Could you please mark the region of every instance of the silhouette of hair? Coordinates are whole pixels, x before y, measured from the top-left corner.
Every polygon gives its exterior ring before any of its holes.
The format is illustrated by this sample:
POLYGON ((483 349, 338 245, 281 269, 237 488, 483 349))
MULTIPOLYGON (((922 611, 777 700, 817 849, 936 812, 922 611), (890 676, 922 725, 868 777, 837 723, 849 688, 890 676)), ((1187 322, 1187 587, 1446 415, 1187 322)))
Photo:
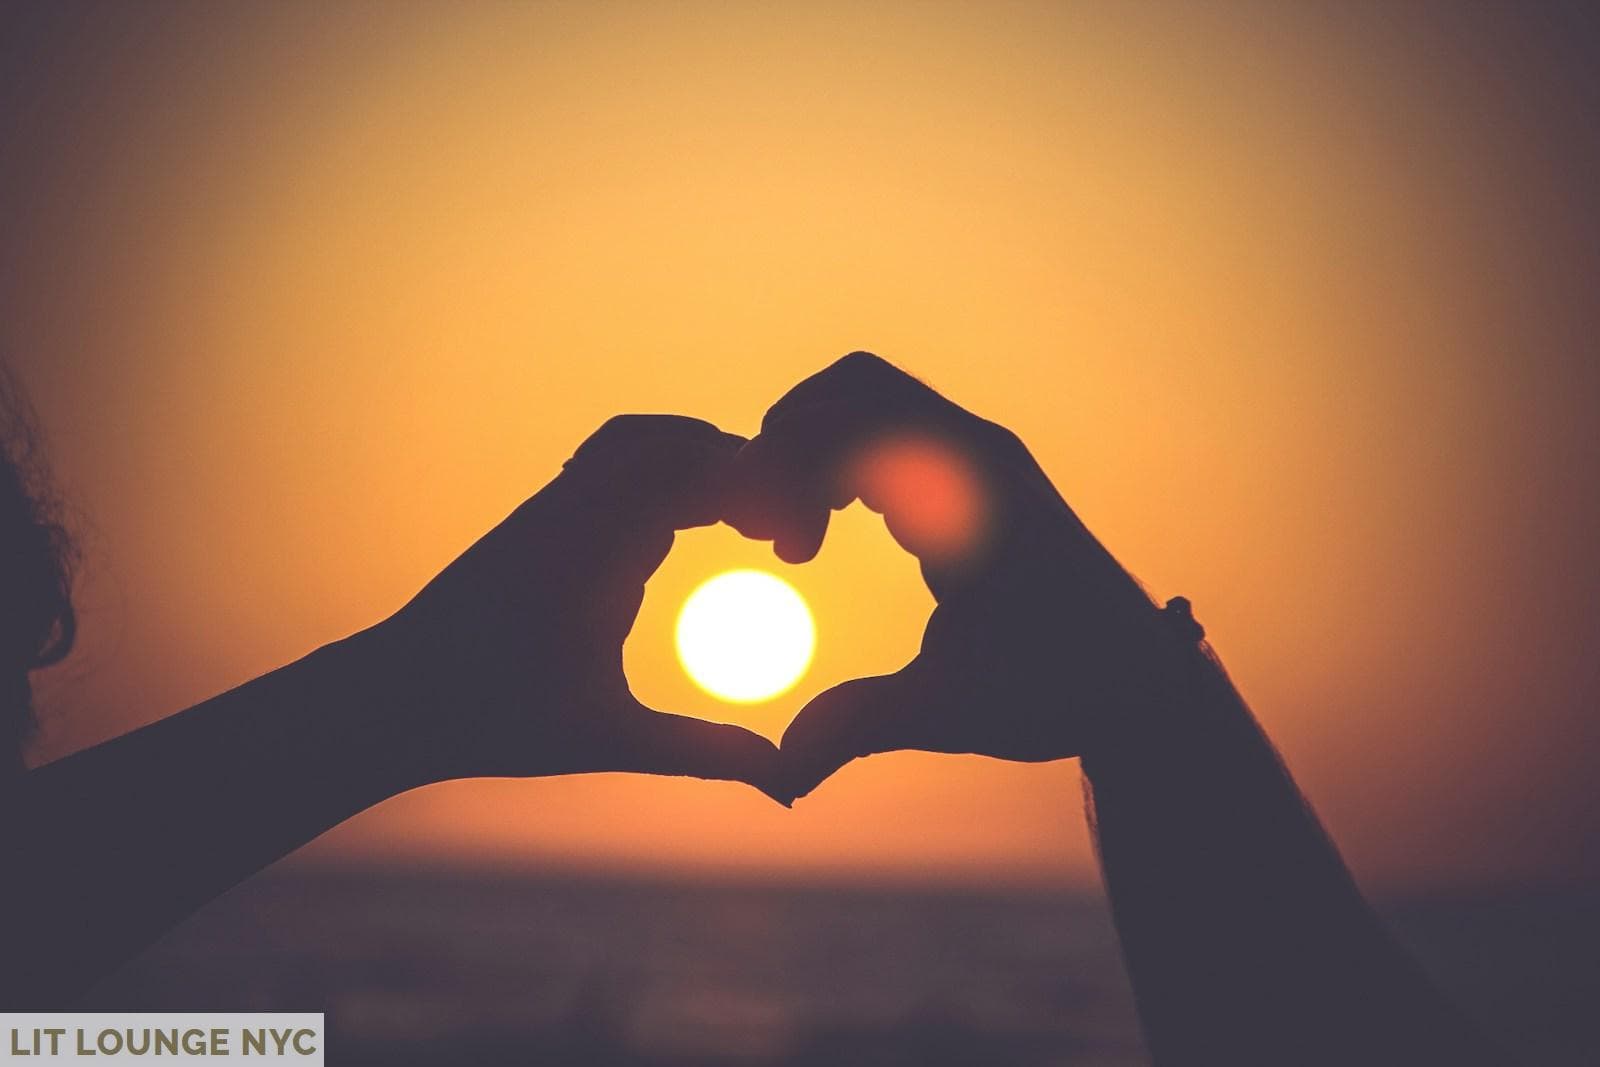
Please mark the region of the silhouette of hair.
POLYGON ((70 651, 76 635, 76 618, 71 598, 75 548, 61 521, 59 504, 52 489, 36 414, 20 382, 9 368, 0 363, 0 784, 23 770, 23 746, 35 728, 29 672, 61 661, 70 651))

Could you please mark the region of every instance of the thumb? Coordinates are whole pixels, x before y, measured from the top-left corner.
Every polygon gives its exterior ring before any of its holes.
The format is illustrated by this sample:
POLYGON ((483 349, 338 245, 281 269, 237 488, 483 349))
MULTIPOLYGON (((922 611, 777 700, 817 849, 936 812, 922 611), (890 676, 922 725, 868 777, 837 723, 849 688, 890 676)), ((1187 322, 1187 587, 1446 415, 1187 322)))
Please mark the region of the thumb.
POLYGON ((787 792, 782 776, 778 749, 769 740, 739 726, 657 711, 638 703, 630 719, 628 754, 617 769, 662 775, 745 782, 787 807, 792 803, 793 795, 787 792))
POLYGON ((895 674, 857 679, 842 683, 816 696, 801 710, 784 733, 781 744, 782 764, 786 789, 797 798, 807 794, 836 771, 857 757, 918 746, 910 726, 926 705, 922 688, 908 669, 895 674))

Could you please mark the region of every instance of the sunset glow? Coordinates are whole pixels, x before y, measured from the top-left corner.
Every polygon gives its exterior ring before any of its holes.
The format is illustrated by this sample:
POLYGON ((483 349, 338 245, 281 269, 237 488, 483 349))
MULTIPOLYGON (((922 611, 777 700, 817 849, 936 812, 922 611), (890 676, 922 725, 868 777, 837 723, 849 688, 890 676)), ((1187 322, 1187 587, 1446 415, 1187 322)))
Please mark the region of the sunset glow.
MULTIPOLYGON (((1600 523, 1596 269, 1600 230, 1586 218, 1600 171, 1591 64, 1567 66, 1537 25, 1475 6, 1251 3, 942 5, 512 4, 267 5, 65 5, 31 37, 3 22, 17 71, 0 169, 0 345, 33 395, 82 549, 79 645, 69 662, 37 676, 36 765, 166 716, 383 619, 550 479, 594 429, 623 411, 690 414, 748 438, 784 392, 851 349, 871 349, 1018 437, 1087 528, 1159 598, 1183 594, 1358 875, 1378 885, 1501 883, 1597 866, 1593 767, 1600 742, 1593 606, 1600 597, 1600 523)), ((455 783, 409 792, 323 836, 307 858, 581 864, 666 871, 1098 884, 1074 760, 1028 766, 972 757, 890 754, 849 766, 789 812, 747 789, 633 775, 455 783)), ((628 687, 651 708, 735 722, 777 740, 807 699, 852 677, 892 673, 916 656, 933 601, 890 516, 855 504, 833 515, 818 558, 796 568, 722 524, 682 531, 647 589, 624 654, 628 687), (821 630, 814 661, 784 694, 734 705, 691 683, 673 645, 678 614, 701 581, 736 568, 768 569, 802 591, 821 630)), ((902 451, 875 462, 913 471, 929 529, 968 510, 948 469, 902 451)))

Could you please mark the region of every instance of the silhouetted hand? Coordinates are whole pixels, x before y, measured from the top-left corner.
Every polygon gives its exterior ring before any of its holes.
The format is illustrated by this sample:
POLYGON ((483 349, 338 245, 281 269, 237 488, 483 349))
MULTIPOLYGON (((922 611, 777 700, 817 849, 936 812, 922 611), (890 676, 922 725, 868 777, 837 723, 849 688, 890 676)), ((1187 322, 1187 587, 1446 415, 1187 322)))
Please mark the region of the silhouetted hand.
POLYGON ((671 549, 675 530, 718 522, 731 461, 744 440, 698 420, 673 416, 626 415, 612 419, 582 444, 558 477, 452 563, 395 616, 375 628, 374 648, 400 673, 399 699, 410 719, 422 776, 429 780, 474 776, 535 776, 597 771, 631 771, 744 781, 771 794, 777 793, 777 751, 769 741, 741 728, 653 711, 633 698, 624 675, 621 649, 642 601, 645 583, 671 549))
POLYGON ((1014 434, 971 414, 876 356, 856 352, 796 386, 768 411, 759 434, 738 457, 740 494, 729 521, 747 536, 773 540, 779 557, 798 563, 816 555, 831 512, 857 498, 883 514, 892 536, 920 559, 925 580, 937 601, 917 657, 896 674, 851 680, 813 698, 785 732, 781 747, 789 789, 802 796, 854 757, 899 749, 981 754, 1025 762, 1077 756, 1128 728, 1131 709, 1144 707, 1178 648, 1149 598, 1082 525, 1014 434))

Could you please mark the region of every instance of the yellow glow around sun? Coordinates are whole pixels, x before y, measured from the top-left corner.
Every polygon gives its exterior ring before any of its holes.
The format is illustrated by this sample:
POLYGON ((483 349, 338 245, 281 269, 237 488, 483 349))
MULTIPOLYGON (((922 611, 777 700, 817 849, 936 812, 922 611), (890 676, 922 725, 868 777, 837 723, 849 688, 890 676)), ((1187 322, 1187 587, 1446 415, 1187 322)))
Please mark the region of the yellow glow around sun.
POLYGON ((756 703, 774 698, 791 688, 808 669, 815 649, 815 628, 810 610, 801 595, 784 580, 763 570, 743 569, 724 572, 704 581, 688 596, 678 616, 675 634, 678 656, 688 676, 704 690, 722 700, 734 703, 756 703))

